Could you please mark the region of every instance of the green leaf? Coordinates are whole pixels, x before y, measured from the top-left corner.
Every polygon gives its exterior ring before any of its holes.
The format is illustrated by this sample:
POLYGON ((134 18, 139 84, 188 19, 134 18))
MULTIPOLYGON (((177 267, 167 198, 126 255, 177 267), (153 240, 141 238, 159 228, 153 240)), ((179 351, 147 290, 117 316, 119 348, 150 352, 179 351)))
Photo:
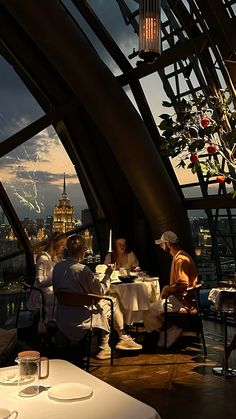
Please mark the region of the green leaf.
POLYGON ((192 173, 195 174, 200 167, 200 162, 198 161, 194 163, 194 165, 192 169, 192 173))
POLYGON ((186 162, 185 164, 184 160, 181 159, 179 163, 178 163, 176 167, 179 168, 181 167, 184 168, 186 167, 186 162))
POLYGON ((231 144, 232 142, 232 146, 236 141, 236 129, 233 130, 229 132, 225 133, 224 137, 225 141, 226 141, 231 144))
POLYGON ((224 102, 228 105, 232 103, 232 96, 229 97, 224 99, 224 102))
POLYGON ((204 131, 204 128, 199 127, 199 136, 202 138, 204 138, 205 134, 206 135, 204 131))
POLYGON ((172 103, 166 101, 162 101, 162 106, 167 107, 172 107, 173 106, 172 103))
POLYGON ((171 118, 171 116, 167 114, 162 114, 158 116, 160 117, 160 118, 165 120, 171 118))
POLYGON ((168 129, 168 127, 166 123, 166 120, 162 120, 162 121, 158 126, 160 129, 164 131, 164 130, 168 129))
POLYGON ((179 123, 174 126, 176 127, 174 127, 176 132, 178 132, 184 129, 184 127, 185 127, 183 123, 179 123))
POLYGON ((190 162, 192 163, 189 163, 187 167, 188 169, 192 169, 194 165, 194 163, 190 162))
POLYGON ((189 127, 189 133, 191 137, 196 138, 197 138, 198 134, 198 129, 194 127, 189 127))
POLYGON ((203 173, 205 173, 209 171, 209 165, 205 162, 200 162, 200 167, 203 173))
POLYGON ((204 133, 205 136, 211 136, 209 135, 215 133, 215 126, 209 126, 204 128, 203 127, 204 133))
POLYGON ((174 134, 174 130, 172 129, 169 129, 165 130, 162 134, 165 138, 169 138, 174 134))

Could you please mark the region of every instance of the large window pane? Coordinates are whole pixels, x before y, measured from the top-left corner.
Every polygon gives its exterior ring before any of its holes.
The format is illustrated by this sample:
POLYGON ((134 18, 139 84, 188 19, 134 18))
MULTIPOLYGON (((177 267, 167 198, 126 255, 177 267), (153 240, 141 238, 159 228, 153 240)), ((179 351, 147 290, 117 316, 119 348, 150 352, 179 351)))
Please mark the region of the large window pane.
POLYGON ((79 223, 81 216, 81 210, 88 207, 84 195, 75 170, 69 158, 54 129, 51 127, 41 132, 31 139, 2 158, 0 162, 0 174, 3 181, 3 185, 23 225, 26 230, 30 240, 40 240, 51 234, 55 207, 59 205, 59 199, 62 197, 64 185, 64 172, 67 197, 74 209, 75 215, 75 223, 79 223))
POLYGON ((0 142, 12 135, 43 115, 43 111, 17 74, 14 69, 4 58, 0 56, 0 67, 1 71, 0 84, 1 109, 0 114, 0 142))
POLYGON ((205 288, 211 288, 217 284, 217 278, 216 273, 215 260, 212 254, 212 242, 208 220, 205 215, 203 211, 188 211, 192 232, 197 264, 198 269, 199 279, 202 283, 205 288))

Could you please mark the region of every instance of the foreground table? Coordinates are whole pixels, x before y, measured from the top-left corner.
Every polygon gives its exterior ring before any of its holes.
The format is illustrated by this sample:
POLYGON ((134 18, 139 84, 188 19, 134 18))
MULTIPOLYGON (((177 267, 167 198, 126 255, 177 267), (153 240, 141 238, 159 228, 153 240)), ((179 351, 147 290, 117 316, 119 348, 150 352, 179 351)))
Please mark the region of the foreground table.
MULTIPOLYGON (((56 360, 50 360, 50 373, 47 379, 41 381, 42 386, 45 386, 45 390, 38 395, 30 398, 22 398, 17 395, 17 385, 7 385, 0 384, 0 391, 1 407, 11 411, 16 410, 18 413, 18 419, 53 419, 67 418, 74 419, 161 419, 158 413, 151 407, 126 394, 68 362, 63 360, 56 360), (89 399, 83 399, 75 401, 57 401, 49 398, 47 392, 47 388, 56 384, 67 383, 73 383, 80 383, 92 387, 93 393, 89 399)), ((16 367, 0 368, 0 373, 13 368, 16 367)))

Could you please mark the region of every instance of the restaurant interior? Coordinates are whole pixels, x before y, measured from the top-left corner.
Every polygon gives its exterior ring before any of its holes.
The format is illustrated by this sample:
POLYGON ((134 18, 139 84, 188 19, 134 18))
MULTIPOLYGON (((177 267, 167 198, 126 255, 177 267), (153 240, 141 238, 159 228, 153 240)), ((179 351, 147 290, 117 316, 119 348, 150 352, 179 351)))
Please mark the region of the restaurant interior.
POLYGON ((235 349, 236 274, 236 0, 21 0, 0 0, 0 43, 1 47, 0 116, 1 127, 0 150, 0 345, 0 418, 8 418, 11 411, 18 419, 65 417, 97 418, 152 419, 190 418, 218 419, 235 415, 236 365, 235 349), (48 242, 46 233, 49 223, 51 231, 62 231, 68 236, 78 233, 89 239, 89 252, 83 262, 94 272, 98 264, 103 263, 108 250, 112 254, 115 237, 125 237, 137 256, 142 271, 136 283, 112 285, 123 302, 132 286, 132 296, 138 295, 135 308, 127 304, 125 322, 128 333, 142 346, 142 350, 114 352, 113 361, 96 359, 99 334, 92 329, 85 346, 55 340, 53 327, 38 336, 38 324, 25 305, 35 278, 35 255, 48 242), (146 332, 141 315, 169 281, 171 258, 154 242, 166 231, 173 231, 180 239, 182 248, 195 259, 202 288, 197 295, 196 328, 186 327, 178 340, 168 348, 144 348, 146 332), (49 360, 49 375, 35 397, 26 399, 15 394, 15 386, 1 378, 1 372, 10 371, 20 351, 37 351, 49 360), (74 381, 91 389, 91 393, 82 399, 58 401, 52 393, 47 398, 48 389, 74 381), (63 231, 63 218, 55 220, 55 215, 62 204, 69 208, 71 221, 63 231), (76 205, 84 216, 79 223, 71 215, 76 205), (9 332, 10 341, 5 342, 4 331, 9 332), (55 213, 43 223, 50 211, 55 213), (30 219, 37 220, 37 235, 35 226, 30 219), (88 344, 90 349, 88 368, 87 349, 88 344))

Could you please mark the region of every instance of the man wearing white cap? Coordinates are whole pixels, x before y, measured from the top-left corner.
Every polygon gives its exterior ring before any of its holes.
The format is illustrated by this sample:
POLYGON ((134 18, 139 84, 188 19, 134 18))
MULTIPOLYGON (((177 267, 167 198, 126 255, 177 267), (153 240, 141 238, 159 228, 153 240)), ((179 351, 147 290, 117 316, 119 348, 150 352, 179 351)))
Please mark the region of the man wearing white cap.
MULTIPOLYGON (((187 288, 195 285, 198 279, 197 274, 197 269, 194 261, 191 256, 181 249, 179 245, 179 240, 176 234, 171 231, 167 231, 162 234, 161 238, 154 242, 161 247, 164 251, 169 253, 172 257, 172 263, 170 273, 170 280, 169 285, 164 286, 161 292, 160 297, 157 301, 151 304, 149 311, 145 312, 144 317, 144 324, 147 331, 150 332, 155 331, 159 332, 163 324, 164 301, 167 296, 168 298, 168 311, 173 311, 175 312, 188 310, 191 306, 191 301, 186 300, 185 292, 187 288)), ((167 340, 167 346, 170 347, 181 333, 182 329, 173 326, 168 329, 167 340)), ((163 346, 164 342, 164 335, 162 332, 159 337, 158 346, 163 346)))

